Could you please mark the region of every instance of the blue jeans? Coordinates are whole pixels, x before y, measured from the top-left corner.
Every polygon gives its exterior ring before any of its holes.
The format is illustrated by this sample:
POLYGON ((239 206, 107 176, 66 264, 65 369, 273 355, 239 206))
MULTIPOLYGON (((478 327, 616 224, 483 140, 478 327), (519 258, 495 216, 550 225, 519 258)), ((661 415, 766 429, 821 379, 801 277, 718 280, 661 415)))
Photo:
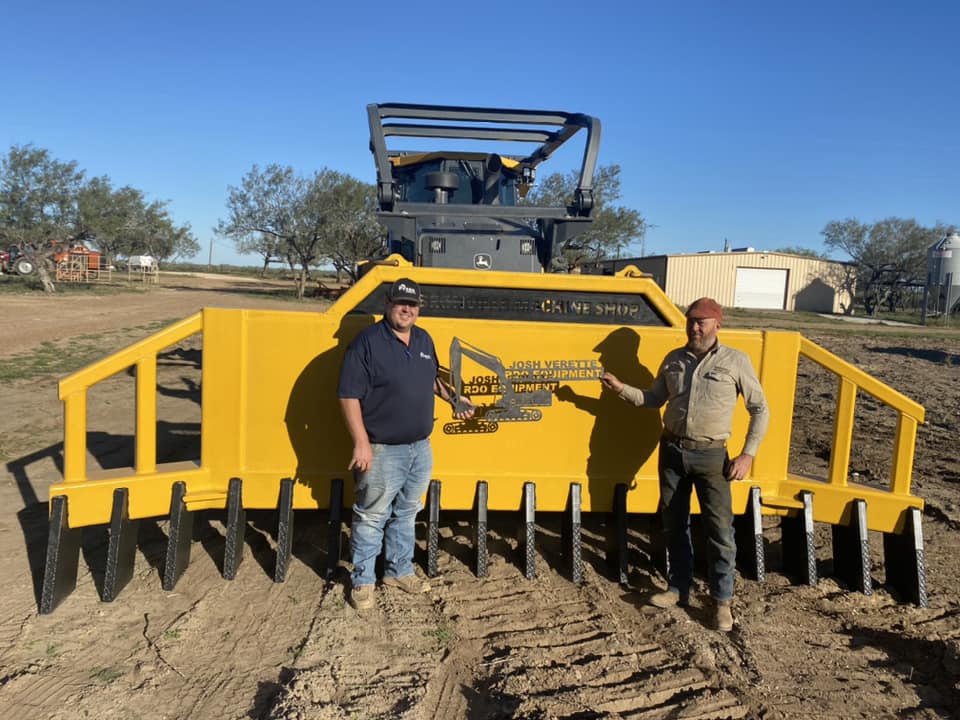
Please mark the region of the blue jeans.
POLYGON ((432 451, 428 438, 411 444, 399 445, 373 444, 371 468, 363 473, 355 472, 355 500, 351 533, 352 577, 353 586, 375 584, 375 562, 384 547, 384 575, 401 577, 414 574, 413 561, 415 538, 415 518, 422 506, 421 499, 429 485, 432 469, 432 451))
POLYGON ((711 595, 715 600, 724 601, 732 598, 734 590, 736 551, 731 494, 729 484, 724 474, 727 457, 726 448, 686 450, 664 440, 660 446, 659 464, 660 484, 660 507, 669 555, 668 579, 670 587, 678 591, 683 599, 688 597, 692 581, 693 551, 690 533, 690 500, 692 488, 696 487, 707 543, 708 578, 711 595))

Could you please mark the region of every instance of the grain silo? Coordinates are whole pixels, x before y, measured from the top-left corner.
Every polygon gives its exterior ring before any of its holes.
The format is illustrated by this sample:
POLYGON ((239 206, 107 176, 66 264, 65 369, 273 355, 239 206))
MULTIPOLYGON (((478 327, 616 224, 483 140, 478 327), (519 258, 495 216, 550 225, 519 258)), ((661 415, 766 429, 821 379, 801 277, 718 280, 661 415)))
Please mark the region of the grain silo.
POLYGON ((926 297, 924 307, 924 315, 949 315, 960 300, 960 234, 954 232, 947 235, 928 249, 927 262, 928 269, 926 297))

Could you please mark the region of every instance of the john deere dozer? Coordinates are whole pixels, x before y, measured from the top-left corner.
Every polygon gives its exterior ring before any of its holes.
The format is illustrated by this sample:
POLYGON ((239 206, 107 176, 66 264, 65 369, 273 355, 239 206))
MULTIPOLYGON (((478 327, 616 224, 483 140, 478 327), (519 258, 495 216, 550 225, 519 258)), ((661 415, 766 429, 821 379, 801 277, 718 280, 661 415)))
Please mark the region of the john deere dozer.
MULTIPOLYGON (((223 576, 232 580, 243 557, 247 509, 277 511, 275 581, 284 581, 290 564, 295 509, 322 509, 329 524, 328 573, 341 556, 341 533, 352 498, 352 479, 346 471, 351 449, 335 395, 340 360, 351 339, 382 313, 384 289, 401 276, 416 278, 425 296, 420 322, 434 337, 448 381, 479 408, 472 420, 456 421, 449 406, 438 401, 434 434, 435 476, 426 497, 427 574, 437 571, 438 531, 445 510, 473 513, 475 572, 487 572, 487 512, 518 512, 523 576, 536 572, 537 513, 562 514, 562 541, 571 581, 582 582, 581 513, 610 513, 610 559, 618 580, 626 581, 629 516, 658 511, 657 450, 662 416, 603 395, 597 378, 605 367, 636 386, 649 382, 667 351, 685 342, 683 315, 651 278, 629 267, 615 276, 586 276, 556 272, 563 246, 589 225, 600 124, 595 118, 570 113, 372 104, 368 109, 381 212, 392 253, 368 265, 368 271, 325 312, 206 309, 60 381, 65 413, 63 480, 50 489, 50 534, 40 612, 50 613, 76 586, 81 527, 110 526, 103 600, 113 600, 133 575, 140 519, 169 518, 162 588, 171 591, 188 564, 194 515, 207 510, 226 511, 223 576), (202 336, 201 453, 190 462, 157 463, 157 359, 161 351, 198 334, 202 336), (129 470, 101 470, 87 452, 87 398, 90 387, 131 366, 135 371, 135 464, 129 470), (568 206, 544 208, 519 203, 539 163, 580 132, 586 136, 579 187, 568 206), (388 136, 534 144, 533 151, 517 155, 454 150, 389 151, 388 136)), ((869 531, 882 533, 887 582, 905 601, 927 604, 921 525, 922 500, 910 493, 917 424, 923 421, 924 408, 795 332, 723 330, 723 341, 750 355, 772 409, 769 430, 747 478, 732 484, 742 573, 758 581, 765 577, 764 518, 778 517, 784 565, 800 582, 814 584, 818 578, 814 523, 831 525, 834 571, 855 591, 872 592, 869 531), (789 472, 789 455, 798 365, 802 356, 837 376, 832 449, 827 477, 808 477, 789 472), (856 484, 848 479, 856 400, 864 391, 896 412, 889 487, 883 490, 856 484)), ((732 445, 739 448, 748 422, 742 406, 735 412, 732 445)))

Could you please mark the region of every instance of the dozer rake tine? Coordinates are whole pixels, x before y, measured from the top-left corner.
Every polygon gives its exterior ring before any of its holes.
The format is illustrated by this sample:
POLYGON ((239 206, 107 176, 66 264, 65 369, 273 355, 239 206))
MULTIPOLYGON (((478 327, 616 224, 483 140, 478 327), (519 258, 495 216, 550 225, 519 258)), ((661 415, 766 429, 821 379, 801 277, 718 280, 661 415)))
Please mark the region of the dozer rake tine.
POLYGON ((242 479, 234 477, 230 479, 228 489, 227 512, 227 520, 223 572, 223 577, 228 580, 234 579, 243 557, 243 550, 246 527, 246 514, 242 504, 242 479))
POLYGON ((921 510, 917 508, 910 508, 904 512, 904 527, 902 533, 883 533, 884 556, 886 572, 886 582, 911 602, 921 607, 928 607, 923 540, 921 521, 921 510))
POLYGON ((344 484, 342 479, 336 478, 331 481, 330 489, 327 556, 327 566, 325 572, 325 579, 330 580, 337 571, 342 549, 342 526, 343 492, 344 484))
POLYGON ((489 558, 487 541, 488 519, 488 483, 482 480, 477 482, 474 506, 476 516, 474 534, 475 560, 475 572, 477 577, 486 577, 488 573, 488 564, 489 558))
POLYGON ((519 546, 522 555, 524 578, 529 579, 534 579, 536 575, 535 564, 535 523, 536 501, 536 488, 535 483, 525 482, 523 488, 523 496, 521 509, 522 521, 518 526, 519 546))
POLYGON ((749 490, 745 514, 735 518, 736 543, 739 561, 747 576, 761 583, 765 580, 765 557, 762 530, 761 499, 760 487, 754 486, 749 490))
POLYGON ((428 577, 436 577, 438 573, 439 539, 439 523, 441 484, 439 480, 430 480, 428 491, 427 553, 427 564, 426 573, 428 577))
POLYGON ((186 493, 186 486, 184 482, 180 481, 174 484, 171 501, 169 533, 162 586, 163 591, 172 591, 189 563, 194 517, 194 513, 186 508, 184 497, 186 493))
POLYGON ((129 488, 115 488, 113 495, 113 500, 106 567, 102 598, 103 602, 112 602, 133 577, 139 520, 129 520, 129 488))
POLYGON ((294 526, 293 501, 293 486, 294 482, 292 478, 285 478, 281 480, 278 508, 278 523, 276 560, 273 579, 275 583, 280 583, 285 581, 291 555, 294 526))
POLYGON ((78 569, 81 532, 79 528, 70 529, 68 523, 68 501, 66 496, 59 495, 51 498, 51 507, 50 524, 44 577, 39 612, 44 615, 52 612, 63 599, 75 589, 78 569))
POLYGON ((862 499, 856 499, 850 505, 850 513, 849 522, 845 525, 832 525, 832 543, 834 563, 834 575, 845 581, 849 587, 866 595, 872 595, 872 579, 870 569, 870 557, 867 524, 867 502, 862 499))
POLYGON ((627 484, 619 483, 614 487, 613 504, 609 520, 606 547, 606 559, 608 568, 617 582, 624 587, 628 584, 628 553, 627 530, 627 484))
POLYGON ((795 514, 781 518, 782 547, 785 568, 799 583, 815 586, 818 582, 818 576, 815 551, 813 517, 813 494, 808 491, 801 491, 798 498, 802 504, 802 508, 795 514))
POLYGON ((571 483, 566 510, 563 515, 561 532, 562 551, 573 583, 579 585, 583 582, 582 544, 581 539, 581 502, 582 488, 580 483, 571 483))

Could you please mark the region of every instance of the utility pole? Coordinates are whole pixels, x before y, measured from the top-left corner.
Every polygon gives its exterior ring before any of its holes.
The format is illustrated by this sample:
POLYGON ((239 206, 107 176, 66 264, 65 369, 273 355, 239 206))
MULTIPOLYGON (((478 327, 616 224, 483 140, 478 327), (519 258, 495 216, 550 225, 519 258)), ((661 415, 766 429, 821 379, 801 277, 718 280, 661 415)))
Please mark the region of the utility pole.
POLYGON ((208 265, 208 270, 212 270, 212 262, 213 246, 214 242, 211 236, 209 248, 208 265))

